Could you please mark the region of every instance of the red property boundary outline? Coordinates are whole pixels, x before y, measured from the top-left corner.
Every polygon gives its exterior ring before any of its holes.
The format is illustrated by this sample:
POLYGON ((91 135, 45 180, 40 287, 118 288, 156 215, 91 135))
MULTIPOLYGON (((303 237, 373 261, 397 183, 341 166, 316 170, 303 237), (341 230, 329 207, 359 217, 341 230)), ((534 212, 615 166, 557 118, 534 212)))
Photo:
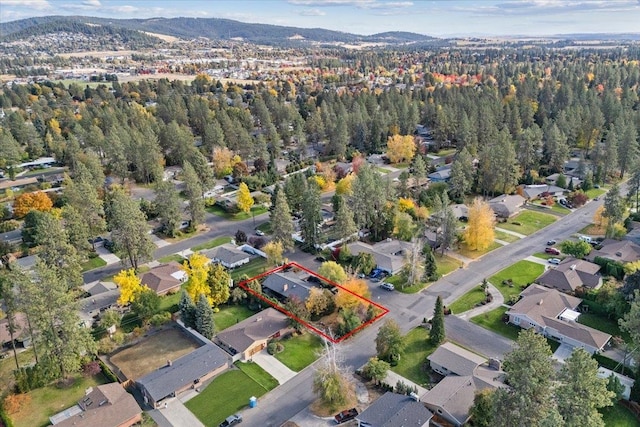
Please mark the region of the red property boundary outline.
POLYGON ((389 309, 368 299, 363 297, 316 273, 295 262, 290 262, 270 270, 238 283, 241 288, 268 304, 272 307, 303 325, 308 329, 331 342, 336 344, 348 338, 359 331, 370 325, 382 317, 389 313, 389 309), (368 321, 346 334, 337 339, 333 338, 306 321, 300 319, 292 313, 280 306, 274 303, 262 295, 249 288, 247 284, 252 281, 261 279, 271 274, 290 268, 292 267, 298 268, 324 281, 329 284, 349 293, 383 311, 372 319, 368 321))

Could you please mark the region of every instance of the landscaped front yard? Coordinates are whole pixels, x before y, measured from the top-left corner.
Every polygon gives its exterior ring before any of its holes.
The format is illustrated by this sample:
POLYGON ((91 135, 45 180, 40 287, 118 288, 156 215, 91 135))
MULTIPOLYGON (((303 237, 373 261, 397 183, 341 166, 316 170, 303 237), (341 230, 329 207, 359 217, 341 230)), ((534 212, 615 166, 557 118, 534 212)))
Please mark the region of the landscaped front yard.
POLYGON ((218 216, 220 216, 233 221, 240 221, 248 219, 262 214, 267 212, 267 208, 262 205, 254 205, 249 213, 240 212, 233 214, 229 213, 219 206, 214 205, 206 208, 208 212, 218 216))
POLYGON ((59 386, 55 384, 31 391, 27 394, 28 400, 17 413, 9 415, 14 423, 15 427, 42 427, 50 425, 49 417, 74 405, 83 397, 87 388, 96 386, 108 382, 101 373, 93 377, 85 377, 79 373, 72 376, 70 381, 70 385, 64 386, 59 386))
POLYGON ((236 281, 245 275, 250 278, 265 272, 272 267, 265 258, 260 257, 256 257, 248 263, 233 270, 230 272, 232 280, 236 281))
POLYGON ((462 262, 454 258, 436 253, 434 253, 435 259, 436 259, 437 271, 441 276, 448 274, 462 266, 462 262))
POLYGON ((259 397, 270 391, 254 380, 242 370, 238 369, 233 369, 222 374, 217 377, 203 390, 196 396, 184 404, 206 427, 216 427, 228 416, 237 412, 248 405, 250 396, 259 397))
POLYGON ((509 301, 512 296, 519 295, 522 291, 524 286, 531 283, 544 272, 545 266, 531 261, 521 260, 507 268, 502 270, 487 280, 498 288, 504 297, 505 301, 509 301), (512 285, 503 284, 503 281, 512 280, 512 285))
POLYGON ((244 372, 248 376, 253 380, 264 388, 269 391, 273 389, 279 385, 278 381, 261 367, 258 364, 250 362, 243 362, 237 361, 234 365, 244 372))
POLYGON ((292 370, 296 372, 300 371, 315 361, 318 357, 318 353, 322 346, 322 341, 318 336, 310 332, 288 338, 281 341, 284 347, 284 351, 275 355, 277 359, 292 370))
POLYGON ((224 305, 219 308, 220 312, 214 313, 214 320, 215 330, 219 332, 251 316, 255 313, 245 305, 224 305))
POLYGON ((223 244, 228 243, 232 240, 232 238, 227 236, 221 236, 202 244, 192 247, 191 250, 195 252, 210 249, 219 246, 223 244))
POLYGON ((511 234, 498 230, 494 230, 495 238, 496 239, 510 243, 520 240, 520 238, 511 234))
POLYGON ((526 210, 504 223, 497 224, 497 227, 526 235, 529 235, 553 223, 557 220, 557 217, 553 215, 529 210, 526 210), (513 223, 515 223, 521 224, 519 225, 513 223))
POLYGON ((418 327, 408 332, 405 338, 406 348, 397 366, 392 367, 392 371, 408 379, 421 386, 427 386, 430 382, 428 362, 426 358, 437 348, 431 345, 429 341, 429 331, 425 328, 418 327))
POLYGON ((493 331, 510 339, 517 340, 520 329, 519 327, 503 322, 502 318, 508 309, 503 307, 498 308, 470 319, 471 322, 493 331))
POLYGON ((616 403, 615 405, 601 409, 600 412, 603 416, 604 423, 606 427, 635 427, 640 426, 640 423, 629 410, 624 407, 619 403, 616 403))
POLYGON ((83 272, 95 269, 106 265, 106 261, 105 261, 101 258, 99 256, 95 256, 97 257, 91 258, 89 260, 82 264, 82 272, 83 272))
POLYGON ((494 241, 487 248, 483 250, 474 250, 470 249, 466 243, 462 243, 456 252, 463 256, 467 258, 474 259, 478 258, 498 248, 503 246, 494 241))

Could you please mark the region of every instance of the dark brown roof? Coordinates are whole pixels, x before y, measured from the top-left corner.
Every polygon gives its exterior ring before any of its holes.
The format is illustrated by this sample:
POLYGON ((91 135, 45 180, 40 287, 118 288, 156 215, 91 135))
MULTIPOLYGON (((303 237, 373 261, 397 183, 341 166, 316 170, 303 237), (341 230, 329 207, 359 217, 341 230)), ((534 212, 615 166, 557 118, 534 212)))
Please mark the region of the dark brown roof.
POLYGON ((601 283, 601 277, 598 273, 600 266, 596 264, 586 261, 577 259, 572 257, 569 257, 564 260, 555 268, 550 269, 543 273, 536 281, 538 283, 547 287, 556 289, 563 292, 573 292, 579 287, 584 287, 592 289, 598 287, 601 283))
POLYGON ((94 387, 92 391, 84 396, 77 404, 83 411, 56 424, 56 427, 112 427, 119 426, 142 412, 132 395, 127 392, 120 383, 111 383, 94 387))
POLYGON ((175 288, 179 287, 182 282, 171 274, 182 272, 180 264, 172 260, 172 262, 155 267, 141 276, 141 283, 158 293, 164 293, 175 288))

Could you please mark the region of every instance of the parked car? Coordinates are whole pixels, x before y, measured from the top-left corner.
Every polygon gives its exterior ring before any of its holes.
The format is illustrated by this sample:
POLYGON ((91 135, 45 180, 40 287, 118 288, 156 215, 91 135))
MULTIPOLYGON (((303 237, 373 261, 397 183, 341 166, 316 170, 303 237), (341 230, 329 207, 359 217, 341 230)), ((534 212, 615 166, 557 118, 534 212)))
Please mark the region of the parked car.
POLYGON ((553 247, 548 247, 546 248, 545 249, 545 253, 546 253, 554 255, 560 255, 560 251, 557 249, 553 247))
POLYGON ((393 284, 385 282, 382 282, 380 285, 381 288, 386 290, 391 291, 395 290, 395 288, 393 284))
POLYGON ((587 243, 592 244, 593 242, 590 236, 581 235, 580 237, 579 235, 579 240, 587 243))
POLYGON ((556 244, 558 242, 555 240, 551 240, 547 241, 546 245, 548 246, 552 246, 556 244))
POLYGON ((226 418, 223 422, 219 424, 219 427, 226 427, 231 426, 242 423, 242 416, 238 414, 234 414, 226 418))
POLYGON ((358 414, 358 412, 356 408, 350 408, 352 409, 345 410, 339 413, 334 416, 334 419, 337 424, 342 424, 355 418, 358 414))
POLYGON ((264 232, 258 229, 255 232, 256 235, 259 236, 264 236, 265 234, 264 232))
POLYGON ((552 258, 548 260, 549 263, 555 265, 559 265, 561 261, 559 258, 552 258))

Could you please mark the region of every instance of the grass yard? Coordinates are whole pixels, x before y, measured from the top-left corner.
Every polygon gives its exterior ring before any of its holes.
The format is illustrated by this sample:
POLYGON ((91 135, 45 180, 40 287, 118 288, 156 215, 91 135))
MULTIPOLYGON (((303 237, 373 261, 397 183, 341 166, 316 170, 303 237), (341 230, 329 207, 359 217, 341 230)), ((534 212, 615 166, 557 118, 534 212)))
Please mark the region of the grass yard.
POLYGON ((174 261, 180 264, 182 264, 185 259, 179 254, 173 254, 157 259, 161 263, 168 263, 174 261))
POLYGON ((504 336, 512 340, 517 340, 520 328, 514 325, 508 324, 502 321, 502 317, 508 309, 504 307, 500 307, 470 319, 471 322, 504 336))
POLYGON ((439 274, 442 276, 446 275, 457 269, 461 267, 463 263, 455 258, 450 257, 446 255, 441 255, 436 253, 434 254, 436 261, 438 275, 439 274))
POLYGON ((270 221, 266 221, 268 222, 265 222, 256 227, 256 229, 260 230, 266 234, 271 234, 272 230, 270 221))
POLYGON ((380 167, 374 167, 374 169, 378 172, 382 174, 387 174, 391 172, 389 169, 387 169, 380 167))
POLYGON ((275 355, 276 358, 292 370, 296 372, 300 371, 315 361, 318 357, 317 353, 319 352, 322 346, 321 339, 316 335, 307 331, 306 333, 288 338, 281 341, 284 347, 284 351, 275 355))
POLYGON ((422 386, 426 386, 430 383, 429 370, 426 359, 437 347, 432 346, 429 342, 429 333, 424 327, 418 327, 408 332, 405 338, 406 347, 403 355, 397 366, 392 367, 392 371, 422 386))
POLYGON ((472 250, 468 247, 466 243, 461 244, 457 251, 461 255, 471 259, 475 259, 480 257, 498 248, 503 246, 496 242, 492 242, 489 247, 484 250, 472 250))
POLYGON ((630 343, 631 341, 629 334, 620 330, 617 320, 610 319, 600 315, 592 313, 582 313, 578 318, 577 322, 609 334, 615 337, 616 336, 622 337, 625 341, 630 343))
POLYGON ((475 305, 485 300, 486 296, 484 291, 478 286, 477 286, 457 299, 454 303, 447 307, 451 309, 452 314, 459 314, 471 309, 475 307, 475 305))
POLYGON ((89 260, 82 264, 82 272, 88 271, 91 270, 105 266, 108 263, 98 256, 91 258, 89 260))
POLYGON ((499 223, 497 227, 515 232, 526 235, 529 235, 553 223, 557 220, 556 216, 549 214, 531 211, 532 210, 526 210, 504 223, 499 223), (518 225, 514 224, 514 222, 521 223, 518 225))
MULTIPOLYGON (((0 361, 0 396, 4 396, 6 391, 7 393, 14 384, 15 380, 13 373, 16 368, 15 360, 13 355, 13 351, 9 350, 6 358, 0 361)), ((28 349, 18 353, 18 361, 21 366, 30 366, 34 361, 33 349, 28 349)))
POLYGON ((205 208, 208 212, 215 215, 220 216, 233 221, 240 221, 252 218, 252 216, 257 216, 267 212, 268 209, 262 205, 254 205, 249 213, 241 212, 234 214, 229 213, 219 206, 215 205, 205 208))
POLYGON ((181 297, 181 291, 180 291, 165 295, 160 298, 159 312, 164 311, 168 311, 175 314, 179 309, 178 305, 181 297))
POLYGON ((258 364, 250 362, 242 362, 238 361, 233 364, 237 367, 253 380, 264 388, 268 391, 272 390, 279 385, 278 381, 262 368, 258 364))
POLYGON ((592 236, 597 235, 603 236, 605 233, 606 229, 595 224, 589 224, 583 228, 577 233, 580 234, 588 235, 592 236))
POLYGON ((214 314, 214 322, 216 330, 219 332, 251 316, 255 313, 244 305, 225 305, 218 308, 220 311, 214 314))
POLYGON ((258 257, 253 259, 248 263, 231 271, 231 276, 234 281, 237 280, 244 275, 248 276, 250 278, 262 273, 266 271, 271 267, 268 263, 267 259, 260 257, 258 257))
POLYGON ((593 188, 585 192, 585 193, 589 198, 590 199, 600 196, 606 193, 606 190, 601 188, 593 188))
POLYGON ((134 346, 123 350, 110 357, 110 361, 120 369, 128 379, 137 379, 165 365, 167 360, 175 360, 184 355, 189 353, 194 349, 199 347, 198 343, 176 328, 170 328, 161 331, 141 341, 134 346))
POLYGON ((496 239, 504 241, 510 243, 512 243, 521 239, 518 237, 513 235, 499 230, 495 230, 494 232, 495 236, 496 239))
POLYGON ((268 390, 254 380, 242 370, 236 369, 226 372, 216 377, 208 386, 192 399, 184 404, 206 427, 216 427, 228 416, 237 412, 247 406, 249 402, 249 398, 253 396, 259 397, 265 394, 268 390))
POLYGON ((213 248, 221 245, 227 243, 231 242, 232 238, 228 236, 221 236, 207 242, 193 247, 190 249, 195 252, 213 248))
POLYGON ((107 383, 106 379, 101 373, 93 377, 85 377, 80 374, 75 374, 70 386, 60 386, 54 384, 29 392, 30 400, 17 413, 10 415, 16 427, 42 427, 50 425, 49 416, 53 415, 66 409, 76 404, 84 395, 87 388, 107 383))
POLYGON ((512 296, 517 295, 523 290, 523 286, 533 282, 534 280, 544 272, 545 268, 543 265, 529 261, 521 260, 507 268, 502 270, 487 280, 500 290, 506 301, 508 301, 512 296), (512 287, 502 284, 502 282, 509 279, 511 279, 513 283, 512 287))
POLYGON ((394 275, 384 279, 384 282, 390 283, 394 285, 395 289, 400 292, 407 294, 411 294, 416 293, 423 289, 429 283, 425 282, 419 283, 415 285, 409 286, 402 286, 406 283, 401 275, 394 275))
POLYGON ((600 412, 603 416, 604 423, 606 427, 639 427, 640 423, 629 410, 619 403, 617 403, 612 406, 600 409, 600 412))

